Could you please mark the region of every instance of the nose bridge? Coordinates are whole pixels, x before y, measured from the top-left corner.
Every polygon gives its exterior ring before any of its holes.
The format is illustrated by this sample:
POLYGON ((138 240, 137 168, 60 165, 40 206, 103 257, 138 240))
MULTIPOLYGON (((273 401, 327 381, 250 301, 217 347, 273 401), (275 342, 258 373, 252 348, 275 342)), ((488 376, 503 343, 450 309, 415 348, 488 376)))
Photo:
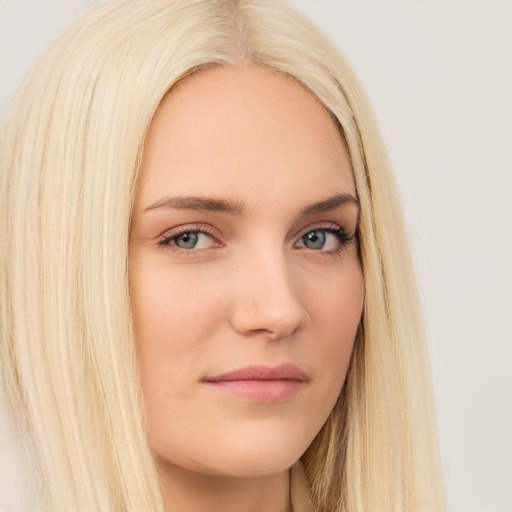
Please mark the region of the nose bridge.
POLYGON ((239 277, 236 281, 237 290, 232 321, 233 327, 238 331, 245 334, 261 334, 273 339, 289 336, 308 322, 309 315, 301 300, 300 291, 300 284, 291 262, 282 248, 261 247, 258 251, 252 253, 243 259, 239 268, 239 277))

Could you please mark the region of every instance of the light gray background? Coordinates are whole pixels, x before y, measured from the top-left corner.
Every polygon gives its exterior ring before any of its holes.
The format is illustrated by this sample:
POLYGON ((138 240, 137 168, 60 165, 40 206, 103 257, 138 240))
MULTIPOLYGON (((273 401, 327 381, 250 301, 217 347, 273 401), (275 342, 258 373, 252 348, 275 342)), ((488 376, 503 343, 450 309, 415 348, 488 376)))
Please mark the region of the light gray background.
MULTIPOLYGON (((512 511, 512 98, 512 3, 504 0, 294 0, 290 1, 319 23, 338 43, 359 74, 373 103, 398 179, 408 223, 429 338, 443 467, 449 511, 512 511)), ((0 114, 1 118, 28 67, 67 21, 94 1, 90 0, 0 0, 0 114)), ((14 510, 15 503, 22 503, 26 483, 23 479, 24 464, 16 455, 12 437, 0 438, 0 510, 14 510)), ((3 432, 10 422, 2 420, 3 432)))

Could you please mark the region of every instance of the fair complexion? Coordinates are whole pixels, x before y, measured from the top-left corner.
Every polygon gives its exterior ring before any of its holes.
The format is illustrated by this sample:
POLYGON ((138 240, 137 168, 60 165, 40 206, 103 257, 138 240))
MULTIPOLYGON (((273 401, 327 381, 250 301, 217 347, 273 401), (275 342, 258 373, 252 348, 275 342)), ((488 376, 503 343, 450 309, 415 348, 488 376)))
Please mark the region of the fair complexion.
POLYGON ((289 468, 300 458, 325 422, 343 386, 363 306, 363 280, 356 239, 358 208, 353 178, 345 147, 332 117, 312 94, 285 75, 256 66, 210 68, 190 76, 163 100, 152 122, 147 138, 135 202, 130 242, 130 280, 137 351, 146 417, 147 438, 156 462, 167 512, 290 511, 289 468))

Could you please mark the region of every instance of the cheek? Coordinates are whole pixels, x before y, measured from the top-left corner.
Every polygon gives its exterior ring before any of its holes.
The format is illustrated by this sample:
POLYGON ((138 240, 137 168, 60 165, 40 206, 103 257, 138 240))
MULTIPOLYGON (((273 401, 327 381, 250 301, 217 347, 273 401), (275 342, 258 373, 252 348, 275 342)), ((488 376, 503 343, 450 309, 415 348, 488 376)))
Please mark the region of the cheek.
POLYGON ((353 349, 355 339, 360 323, 364 301, 364 282, 361 268, 358 261, 354 260, 347 267, 345 271, 326 280, 322 289, 313 295, 309 307, 313 326, 313 345, 308 347, 310 354, 316 366, 326 369, 318 377, 322 382, 323 393, 330 395, 329 399, 333 405, 343 385, 353 349))
POLYGON ((131 284, 130 288, 136 337, 138 348, 143 355, 147 352, 159 350, 168 351, 170 347, 179 352, 181 348, 187 353, 203 337, 209 332, 210 324, 219 318, 222 307, 218 295, 214 279, 202 279, 199 272, 194 272, 178 265, 174 268, 166 262, 156 261, 151 257, 140 260, 134 258, 130 268, 131 284), (180 339, 180 344, 173 343, 174 339, 180 339))
POLYGON ((150 417, 167 408, 172 395, 187 395, 187 390, 180 384, 201 376, 193 374, 200 371, 202 351, 208 338, 216 329, 222 315, 222 305, 218 297, 218 290, 210 289, 210 281, 203 281, 201 288, 196 285, 197 280, 185 269, 178 266, 174 271, 170 265, 156 261, 150 258, 139 259, 133 256, 130 269, 132 307, 138 364, 146 411, 150 417))
POLYGON ((361 266, 358 259, 353 256, 345 265, 341 271, 331 273, 318 279, 308 280, 308 310, 315 326, 325 332, 327 338, 333 341, 334 347, 340 345, 339 340, 346 340, 353 339, 357 331, 361 318, 364 300, 364 281, 361 266))
POLYGON ((180 437, 187 431, 186 422, 195 417, 197 405, 194 394, 195 390, 193 383, 200 379, 201 364, 205 343, 216 329, 222 307, 214 290, 208 290, 208 281, 204 281, 199 289, 186 269, 179 266, 175 269, 169 265, 147 258, 141 261, 133 256, 130 269, 132 306, 137 358, 145 412, 146 430, 149 445, 155 454, 165 457, 177 450, 175 445, 187 445, 186 440, 180 437))

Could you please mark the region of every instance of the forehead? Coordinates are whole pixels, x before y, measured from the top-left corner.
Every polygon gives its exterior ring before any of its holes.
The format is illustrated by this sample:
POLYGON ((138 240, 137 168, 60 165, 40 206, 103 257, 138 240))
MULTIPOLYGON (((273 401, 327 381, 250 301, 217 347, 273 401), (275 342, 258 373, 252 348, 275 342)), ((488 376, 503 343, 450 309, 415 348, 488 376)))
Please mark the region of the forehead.
POLYGON ((150 126, 144 153, 137 199, 146 202, 158 199, 163 193, 207 195, 227 195, 256 200, 255 192, 264 190, 267 196, 281 193, 304 195, 312 186, 331 192, 334 186, 337 192, 355 193, 349 160, 337 126, 330 114, 313 94, 287 75, 258 66, 212 68, 196 73, 179 84, 161 103, 150 126))

